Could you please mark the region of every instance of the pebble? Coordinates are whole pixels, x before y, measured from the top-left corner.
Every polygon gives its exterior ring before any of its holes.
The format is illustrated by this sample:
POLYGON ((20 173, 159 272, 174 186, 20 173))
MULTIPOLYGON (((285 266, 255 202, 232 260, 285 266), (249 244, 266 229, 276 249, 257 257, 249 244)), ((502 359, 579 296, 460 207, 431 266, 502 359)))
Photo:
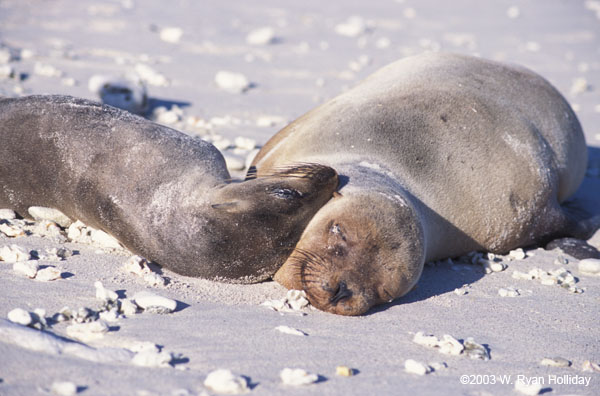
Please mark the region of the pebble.
POLYGON ((13 263, 13 270, 18 273, 32 279, 35 278, 37 273, 39 269, 38 260, 30 260, 28 261, 21 261, 13 263))
POLYGON ((204 386, 217 393, 228 394, 238 394, 247 392, 249 390, 246 379, 243 377, 234 375, 229 369, 218 369, 208 374, 204 382, 204 386))
POLYGON ((541 383, 537 382, 533 382, 529 384, 519 379, 515 382, 515 390, 523 394, 532 396, 534 395, 538 395, 544 386, 541 383))
POLYGON ((259 116, 256 120, 256 126, 261 127, 271 127, 285 123, 285 118, 280 116, 266 115, 262 115, 264 116, 259 116))
POLYGON ((593 372, 600 373, 600 364, 593 362, 589 360, 585 360, 582 364, 582 371, 587 372, 593 372))
POLYGON ((63 74, 63 72, 59 70, 55 67, 53 65, 36 62, 34 66, 34 74, 47 77, 61 77, 63 74))
POLYGON ((135 65, 135 71, 142 80, 147 83, 154 86, 165 87, 169 86, 169 81, 166 77, 149 66, 143 63, 139 63, 135 65))
POLYGON ((246 91, 250 88, 250 83, 246 76, 240 73, 228 71, 223 70, 216 73, 215 77, 215 81, 218 87, 228 92, 233 93, 242 93, 246 91))
POLYGON ((127 316, 130 316, 136 314, 138 310, 138 306, 137 305, 133 300, 129 299, 121 299, 120 302, 120 312, 127 316))
POLYGON ((12 78, 14 75, 14 68, 12 65, 6 64, 2 64, 4 65, 0 65, 0 79, 5 78, 12 78))
POLYGON ((582 293, 583 290, 575 286, 576 280, 568 270, 561 268, 549 272, 539 268, 535 268, 526 273, 515 271, 513 272, 512 277, 516 279, 531 280, 538 279, 542 285, 558 285, 573 293, 582 293))
POLYGON ((274 329, 282 333, 299 336, 307 336, 308 334, 300 330, 292 328, 287 326, 281 325, 282 326, 278 326, 274 329))
POLYGON ((469 337, 463 343, 464 349, 464 353, 472 359, 477 359, 486 361, 490 360, 490 356, 486 348, 482 345, 474 341, 473 338, 469 337))
POLYGON ((83 342, 87 342, 103 338, 105 333, 108 332, 109 328, 105 322, 101 320, 97 320, 92 322, 78 323, 74 323, 66 328, 67 335, 71 337, 79 340, 83 342))
POLYGON ((431 367, 420 362, 411 359, 407 359, 405 362, 404 366, 405 368, 405 372, 420 375, 424 375, 429 373, 433 371, 431 367))
POLYGON ((65 238, 60 227, 56 223, 52 221, 47 220, 43 220, 36 223, 33 229, 31 229, 32 235, 57 239, 58 242, 64 242, 65 238))
POLYGON ((65 228, 72 224, 72 220, 60 211, 58 209, 35 206, 33 206, 28 208, 28 212, 36 221, 40 221, 45 220, 51 221, 65 228))
POLYGON ((249 169, 256 156, 260 150, 260 149, 257 148, 252 150, 247 154, 245 161, 245 168, 249 169))
POLYGON ((213 141, 212 143, 215 147, 221 151, 225 150, 231 147, 232 147, 232 142, 228 139, 220 137, 219 139, 213 141))
POLYGON ((180 40, 183 34, 183 30, 181 28, 177 27, 166 27, 162 29, 161 30, 159 35, 161 40, 170 43, 178 43, 180 40))
POLYGON ((158 274, 152 271, 152 270, 149 266, 149 262, 144 258, 138 255, 134 255, 129 258, 123 265, 123 270, 130 273, 134 274, 142 278, 145 282, 151 286, 164 286, 167 282, 165 278, 158 274))
POLYGON ((600 259, 593 259, 589 258, 591 259, 586 259, 579 261, 578 266, 579 271, 584 274, 598 276, 600 276, 600 259))
POLYGON ((367 26, 363 18, 359 16, 350 16, 346 21, 335 26, 334 30, 338 34, 347 37, 357 37, 365 32, 367 28, 367 26))
POLYGON ((59 279, 63 278, 62 277, 61 271, 57 268, 52 266, 49 266, 38 270, 36 276, 35 275, 35 280, 44 282, 53 281, 59 279))
POLYGON ((164 351, 160 351, 156 348, 157 349, 151 349, 149 348, 136 353, 132 359, 131 363, 137 366, 146 367, 169 367, 173 357, 171 353, 164 351))
POLYGON ((31 313, 27 311, 20 308, 15 308, 8 313, 7 317, 11 322, 25 326, 29 326, 34 322, 31 313))
POLYGON ((506 263, 492 261, 485 259, 480 259, 479 262, 482 266, 484 270, 485 273, 487 274, 495 272, 500 272, 506 269, 507 267, 506 263))
POLYGON ((14 244, 10 246, 3 246, 0 250, 0 260, 7 262, 13 262, 28 261, 30 258, 30 253, 24 249, 17 245, 14 244))
POLYGON ((61 248, 56 248, 46 249, 46 253, 44 256, 44 260, 55 261, 60 261, 65 260, 69 257, 73 256, 73 251, 65 247, 59 247, 61 248))
POLYGON ((19 237, 24 236, 26 235, 24 230, 19 226, 11 223, 11 224, 2 223, 1 225, 0 223, 0 232, 4 233, 6 236, 11 237, 19 237))
POLYGON ((545 358, 541 360, 540 364, 544 366, 563 367, 567 367, 571 366, 571 361, 561 357, 555 357, 551 358, 545 358))
POLYGON ((526 256, 526 254, 522 248, 517 248, 519 249, 512 250, 509 252, 509 256, 511 259, 518 260, 523 260, 526 256))
POLYGON ((240 137, 235 138, 234 143, 236 146, 238 148, 246 150, 251 150, 255 148, 256 146, 256 140, 252 139, 253 138, 244 137, 238 136, 240 137))
POLYGON ((228 170, 233 171, 237 171, 245 169, 245 163, 244 159, 238 156, 232 154, 226 153, 227 154, 223 154, 226 164, 228 170))
POLYGON ((468 293, 468 290, 467 290, 470 286, 467 284, 464 285, 459 288, 455 288, 454 291, 454 293, 457 295, 464 295, 468 293))
POLYGON ((70 225, 67 231, 67 236, 71 241, 81 243, 88 244, 107 249, 122 249, 122 247, 116 239, 103 231, 92 228, 78 220, 70 225))
POLYGON ((413 338, 413 342, 417 343, 417 344, 432 348, 434 348, 438 346, 439 342, 439 340, 436 336, 432 335, 426 335, 422 332, 418 331, 413 338))
POLYGON ((581 77, 578 77, 573 80, 570 90, 571 95, 577 95, 591 90, 591 86, 590 85, 585 78, 581 77))
POLYGON ((519 7, 515 6, 512 6, 507 9, 506 13, 508 17, 508 18, 513 19, 518 18, 520 15, 520 11, 519 7))
POLYGON ((0 209, 0 219, 2 219, 11 220, 16 219, 16 214, 13 210, 9 209, 0 209))
POLYGON ((284 368, 280 373, 280 377, 282 381, 285 385, 298 386, 306 385, 314 383, 318 380, 318 375, 309 373, 306 370, 298 368, 294 369, 288 368, 284 368))
POLYGON ((276 39, 275 34, 275 30, 271 27, 263 27, 250 31, 246 37, 246 42, 251 45, 266 45, 274 43, 276 39))
POLYGON ((336 375, 347 377, 353 376, 355 372, 354 369, 351 368, 347 366, 341 365, 336 367, 336 375))
POLYGON ((13 58, 9 49, 7 48, 0 48, 0 64, 5 64, 10 62, 13 58))
POLYGON ((517 289, 509 287, 505 287, 507 288, 501 288, 498 290, 498 294, 502 297, 516 297, 520 295, 520 293, 517 289))
POLYGON ((148 98, 146 88, 141 78, 136 75, 128 75, 124 77, 118 77, 99 75, 93 75, 88 82, 88 90, 98 95, 101 100, 104 104, 110 105, 133 113, 142 115, 146 113, 148 109, 148 98))
POLYGON ((170 313, 176 309, 177 303, 175 300, 155 294, 151 292, 146 291, 142 291, 135 294, 132 299, 141 309, 147 310, 152 307, 162 308, 161 313, 170 313))
POLYGON ((450 335, 443 335, 442 339, 438 345, 440 353, 452 355, 458 355, 462 353, 465 347, 456 339, 450 335))
POLYGON ((94 286, 96 289, 96 297, 97 299, 109 302, 112 301, 117 301, 118 299, 118 294, 114 291, 107 289, 103 286, 102 282, 98 281, 94 282, 94 286))
POLYGON ((77 386, 73 382, 63 381, 56 381, 52 383, 50 390, 52 394, 62 396, 71 396, 77 394, 77 386))

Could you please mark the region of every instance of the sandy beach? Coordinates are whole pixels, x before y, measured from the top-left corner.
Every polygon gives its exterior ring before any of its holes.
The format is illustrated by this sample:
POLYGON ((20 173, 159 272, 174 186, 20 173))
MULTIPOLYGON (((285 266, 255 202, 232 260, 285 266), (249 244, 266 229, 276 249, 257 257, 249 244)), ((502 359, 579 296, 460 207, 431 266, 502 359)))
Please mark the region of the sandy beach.
MULTIPOLYGON (((20 264, 38 258, 35 277, 9 259, 0 260, 0 395, 72 394, 91 395, 214 395, 228 390, 204 381, 215 369, 229 369, 243 386, 237 390, 258 395, 302 394, 327 395, 504 395, 509 394, 600 395, 600 277, 580 270, 578 260, 562 252, 532 247, 496 259, 502 269, 489 273, 471 257, 428 264, 416 289, 390 304, 379 306, 360 317, 335 316, 309 307, 282 310, 287 290, 273 281, 250 285, 232 285, 185 277, 152 265, 136 274, 125 268, 132 253, 68 237, 68 228, 57 230, 46 223, 18 221, 0 210, 0 257, 22 254, 20 264), (158 309, 156 299, 145 310, 127 311, 124 301, 142 302, 144 290, 176 302, 173 312, 158 309), (279 373, 286 368, 306 370, 305 385, 285 384, 279 373), (34 314, 30 327, 12 323, 7 316, 17 308, 34 314), (351 369, 351 376, 336 374, 339 365, 351 369), (109 291, 116 291, 120 309, 109 291), (108 293, 94 286, 99 280, 108 293), (7 227, 14 223, 16 236, 7 227), (525 388, 514 389, 519 380, 525 388)), ((0 95, 12 97, 33 94, 66 94, 100 101, 97 82, 137 81, 147 94, 146 117, 214 143, 224 153, 233 176, 242 177, 248 160, 274 133, 302 114, 351 87, 376 70, 397 59, 426 51, 451 51, 524 65, 548 79, 568 99, 584 129, 590 158, 586 177, 573 203, 591 214, 600 214, 600 1, 522 0, 485 2, 458 0, 451 2, 405 0, 280 2, 119 0, 111 1, 54 1, 4 0, 0 2, 0 95)), ((600 249, 599 231, 587 242, 600 249)))

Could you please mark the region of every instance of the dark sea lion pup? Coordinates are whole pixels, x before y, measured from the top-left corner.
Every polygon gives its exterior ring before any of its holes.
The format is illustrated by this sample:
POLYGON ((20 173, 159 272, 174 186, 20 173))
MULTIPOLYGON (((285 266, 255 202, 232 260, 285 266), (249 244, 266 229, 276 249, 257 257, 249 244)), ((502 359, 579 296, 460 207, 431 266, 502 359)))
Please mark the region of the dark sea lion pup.
POLYGON ((587 149, 579 122, 565 99, 546 80, 526 69, 467 56, 431 53, 404 59, 383 68, 352 89, 302 116, 277 134, 262 148, 254 162, 259 177, 287 164, 303 161, 331 166, 339 173, 341 183, 340 194, 322 207, 309 223, 291 256, 277 273, 275 279, 287 287, 305 290, 311 303, 322 310, 345 315, 360 315, 374 305, 400 297, 412 289, 421 275, 424 262, 458 256, 474 250, 504 253, 511 249, 545 241, 560 235, 584 235, 590 230, 570 218, 559 204, 576 191, 585 174, 587 149))
POLYGON ((336 171, 326 166, 306 164, 274 169, 262 178, 232 184, 223 157, 213 145, 115 108, 76 98, 61 96, 31 96, 17 99, 0 99, 0 207, 12 208, 25 217, 30 206, 55 207, 71 217, 110 233, 131 250, 183 275, 241 283, 257 282, 272 276, 289 255, 309 220, 331 196, 338 184, 336 171))

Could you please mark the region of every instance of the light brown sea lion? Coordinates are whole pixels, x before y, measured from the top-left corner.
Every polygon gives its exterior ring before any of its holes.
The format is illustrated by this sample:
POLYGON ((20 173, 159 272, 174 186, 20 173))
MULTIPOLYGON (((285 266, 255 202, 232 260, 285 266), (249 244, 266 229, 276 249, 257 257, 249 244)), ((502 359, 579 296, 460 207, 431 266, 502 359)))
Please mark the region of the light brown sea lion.
POLYGON ((239 283, 257 282, 272 276, 289 255, 311 216, 330 198, 338 183, 336 171, 324 165, 294 165, 272 171, 263 178, 232 184, 223 157, 213 145, 115 108, 81 99, 63 96, 31 96, 17 99, 0 98, 0 208, 11 208, 26 217, 30 206, 41 206, 57 208, 73 219, 79 219, 114 236, 129 249, 180 274, 239 283))
POLYGON ((269 140, 253 161, 259 177, 287 164, 303 161, 331 166, 340 174, 341 187, 337 196, 321 208, 309 223, 291 256, 274 277, 287 288, 304 289, 311 303, 322 310, 345 315, 360 315, 374 305, 398 298, 412 289, 421 275, 424 262, 458 256, 474 250, 502 253, 514 248, 541 242, 560 235, 581 234, 586 230, 568 216, 559 204, 576 191, 585 174, 587 152, 582 130, 575 114, 559 92, 540 76, 524 68, 462 55, 429 53, 400 60, 376 72, 354 88, 300 117, 269 140))

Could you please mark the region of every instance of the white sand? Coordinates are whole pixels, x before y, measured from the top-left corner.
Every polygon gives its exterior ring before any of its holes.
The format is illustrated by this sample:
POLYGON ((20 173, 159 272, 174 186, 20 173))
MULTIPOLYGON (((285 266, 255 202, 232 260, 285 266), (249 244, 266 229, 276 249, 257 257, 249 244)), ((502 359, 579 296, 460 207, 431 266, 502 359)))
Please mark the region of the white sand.
MULTIPOLYGON (((0 247, 13 244, 43 253, 46 248, 65 246, 80 253, 59 262, 38 261, 40 266, 54 265, 62 271, 63 279, 42 283, 13 271, 13 265, 0 261, 0 318, 15 308, 45 310, 48 318, 65 306, 99 308, 94 281, 128 299, 143 289, 179 301, 175 312, 167 315, 140 313, 108 323, 109 331, 86 345, 72 343, 67 336, 67 323, 54 324, 44 333, 0 320, 0 395, 24 395, 49 393, 53 383, 72 382, 82 395, 196 395, 208 391, 203 384, 208 373, 222 367, 249 379, 250 394, 364 395, 369 394, 488 395, 514 394, 519 374, 526 381, 544 381, 542 390, 552 388, 551 394, 599 395, 600 373, 581 371, 585 360, 600 362, 600 277, 580 273, 575 259, 564 265, 553 264, 559 254, 535 249, 533 257, 509 262, 506 270, 485 275, 480 266, 427 266, 416 290, 394 303, 376 308, 363 317, 346 318, 307 309, 307 315, 280 314, 258 305, 266 300, 285 297, 285 289, 272 282, 249 286, 227 285, 179 276, 165 270, 166 287, 149 287, 143 278, 120 269, 129 256, 96 252, 97 248, 36 237, 9 238, 0 233, 0 247), (445 333, 463 341, 469 337, 488 348, 492 359, 485 361, 444 354, 411 341, 418 330, 441 338, 445 333), (572 273, 585 293, 573 294, 558 286, 511 278, 512 272, 539 268, 550 272, 562 266, 572 273), (320 375, 318 383, 296 388, 282 384, 279 373, 288 366, 320 375), (161 346, 161 351, 149 352, 144 364, 172 359, 170 367, 139 367, 129 361, 142 340, 161 346), (437 369, 423 377, 403 370, 408 358, 437 369), (570 368, 541 365, 542 359, 557 357, 572 361, 570 368), (280 325, 304 331, 308 336, 300 337, 274 330, 280 325), (337 365, 355 369, 352 377, 336 376, 337 365), (502 298, 498 289, 518 288, 520 296, 502 298), (588 385, 549 383, 553 380, 589 381, 588 385), (467 283, 466 294, 453 293, 467 283), (468 375, 469 384, 461 384, 462 375, 468 375)), ((600 22, 593 2, 539 1, 452 1, 381 0, 366 2, 329 1, 277 2, 174 1, 92 1, 60 0, 42 3, 18 0, 0 1, 0 43, 11 47, 8 58, 20 57, 9 62, 16 75, 27 74, 24 80, 0 77, 0 95, 60 93, 96 99, 87 88, 89 78, 97 74, 119 76, 145 69, 150 106, 178 104, 172 120, 195 135, 218 135, 233 142, 238 135, 254 139, 261 145, 284 124, 280 120, 291 120, 395 59, 427 49, 456 51, 524 64, 551 80, 576 108, 590 147, 590 169, 578 196, 581 204, 599 214, 600 176, 600 22), (214 75, 222 69, 244 74, 255 86, 241 94, 225 92, 214 83, 214 75), (277 41, 258 46, 246 43, 247 34, 263 26, 275 29, 277 41), (351 16, 361 16, 361 31, 352 37, 336 34, 336 26, 347 22, 351 16), (164 28, 179 28, 183 33, 177 40, 163 41, 159 35, 164 28), (257 122, 266 116, 278 122, 257 122)), ((231 147, 227 152, 244 158, 247 151, 231 147)), ((8 57, 0 45, 0 62, 8 57)), ((599 233, 591 242, 600 247, 599 233)))

